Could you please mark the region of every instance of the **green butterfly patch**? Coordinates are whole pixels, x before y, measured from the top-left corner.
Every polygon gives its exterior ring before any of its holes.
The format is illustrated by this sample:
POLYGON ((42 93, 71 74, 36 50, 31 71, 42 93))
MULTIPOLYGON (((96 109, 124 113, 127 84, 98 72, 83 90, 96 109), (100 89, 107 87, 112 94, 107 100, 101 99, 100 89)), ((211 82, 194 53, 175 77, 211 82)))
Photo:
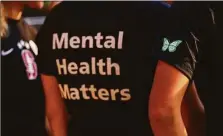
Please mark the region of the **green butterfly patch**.
POLYGON ((171 44, 166 37, 165 39, 164 37, 162 51, 164 51, 168 50, 170 52, 175 52, 177 47, 183 42, 180 40, 173 41, 171 44))

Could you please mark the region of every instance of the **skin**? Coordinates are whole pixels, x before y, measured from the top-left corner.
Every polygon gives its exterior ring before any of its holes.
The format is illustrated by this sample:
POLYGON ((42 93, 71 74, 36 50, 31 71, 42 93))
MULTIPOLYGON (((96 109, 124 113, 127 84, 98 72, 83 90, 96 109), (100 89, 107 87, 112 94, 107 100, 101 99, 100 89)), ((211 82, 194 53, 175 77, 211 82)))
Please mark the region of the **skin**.
POLYGON ((50 134, 53 136, 66 136, 67 134, 67 114, 65 108, 65 106, 61 97, 57 81, 55 77, 51 76, 43 75, 42 73, 41 77, 45 92, 48 92, 46 93, 45 93, 46 101, 46 105, 47 119, 49 123, 50 129, 50 134))
POLYGON ((183 100, 182 107, 181 105, 182 114, 185 126, 186 126, 189 136, 205 136, 205 126, 206 128, 205 119, 205 110, 203 105, 201 101, 197 92, 197 90, 194 82, 192 82, 188 88, 183 100))
POLYGON ((173 67, 169 65, 164 62, 160 61, 157 67, 152 90, 150 97, 149 106, 149 117, 151 122, 152 128, 156 136, 187 136, 185 135, 194 136, 205 136, 205 111, 196 89, 195 83, 189 84, 189 81, 183 74, 173 67), (165 82, 162 80, 165 79, 165 82))
MULTIPOLYGON (((50 131, 50 135, 53 136, 66 136, 67 134, 67 125, 66 127, 67 121, 67 113, 66 113, 64 104, 62 98, 61 98, 59 89, 57 87, 57 83, 55 79, 55 78, 49 76, 41 75, 41 77, 44 87, 44 91, 46 102, 46 108, 47 124, 50 131), (46 81, 47 79, 47 83, 46 85, 46 81)), ((26 2, 3 2, 4 6, 4 11, 8 14, 6 15, 9 19, 10 18, 17 20, 20 20, 22 15, 23 9, 25 5, 29 6, 32 8, 40 9, 42 8, 44 4, 43 1, 28 1, 26 2)))
POLYGON ((172 66, 162 61, 159 61, 156 70, 155 74, 154 81, 151 92, 149 102, 149 117, 151 125, 152 128, 155 135, 156 136, 187 136, 187 134, 185 126, 182 118, 181 111, 181 104, 187 88, 189 83, 189 79, 183 74, 178 70, 172 66))

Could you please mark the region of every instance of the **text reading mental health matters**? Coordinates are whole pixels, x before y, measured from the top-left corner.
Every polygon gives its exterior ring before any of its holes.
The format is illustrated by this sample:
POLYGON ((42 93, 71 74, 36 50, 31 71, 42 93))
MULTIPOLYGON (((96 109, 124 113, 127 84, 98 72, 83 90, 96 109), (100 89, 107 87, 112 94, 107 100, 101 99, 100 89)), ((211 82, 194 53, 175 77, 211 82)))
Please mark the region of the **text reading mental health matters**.
MULTIPOLYGON (((82 48, 83 49, 87 49, 98 50, 103 49, 112 50, 110 49, 117 50, 123 50, 123 40, 124 32, 119 30, 117 37, 110 35, 104 36, 100 31, 94 36, 73 36, 68 33, 57 34, 57 33, 53 34, 52 49, 55 50, 60 50, 69 49, 69 50, 82 48)), ((60 58, 56 59, 56 63, 57 69, 59 75, 81 75, 79 76, 90 75, 101 76, 103 81, 103 76, 112 76, 110 75, 121 76, 121 70, 119 62, 113 62, 111 57, 103 58, 97 58, 93 56, 87 61, 79 61, 78 63, 73 61, 69 61, 65 58, 60 58)), ((111 101, 109 100, 116 101, 118 100, 123 101, 128 101, 131 99, 130 90, 129 88, 121 88, 123 89, 116 88, 114 89, 103 87, 96 88, 94 84, 87 85, 83 83, 82 87, 74 88, 76 87, 71 87, 67 84, 58 84, 63 98, 71 100, 80 100, 82 99, 87 100, 92 99, 96 100, 111 101)))

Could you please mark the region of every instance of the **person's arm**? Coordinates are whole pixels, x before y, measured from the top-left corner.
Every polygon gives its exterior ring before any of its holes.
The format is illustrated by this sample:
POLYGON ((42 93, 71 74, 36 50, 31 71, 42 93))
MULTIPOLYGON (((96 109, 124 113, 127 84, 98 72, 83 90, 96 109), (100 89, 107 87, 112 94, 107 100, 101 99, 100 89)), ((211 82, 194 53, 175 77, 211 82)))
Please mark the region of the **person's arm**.
POLYGON ((187 136, 187 133, 182 119, 181 112, 181 103, 189 82, 188 78, 183 74, 175 68, 168 64, 162 61, 159 61, 156 70, 154 80, 149 100, 149 117, 152 128, 155 135, 156 136, 187 136))
POLYGON ((185 18, 184 13, 176 8, 172 7, 171 9, 168 9, 163 17, 164 21, 161 21, 161 25, 159 30, 160 36, 158 36, 157 41, 154 45, 154 56, 156 60, 158 60, 156 67, 153 84, 149 98, 149 105, 148 110, 150 123, 154 134, 154 136, 186 136, 188 135, 183 119, 181 112, 181 105, 185 94, 189 84, 193 77, 197 61, 197 57, 199 52, 197 44, 198 42, 188 25, 184 23, 185 18))
POLYGON ((53 136, 66 136, 67 134, 67 114, 65 108, 64 102, 62 99, 58 84, 56 77, 58 76, 57 66, 55 62, 57 61, 55 61, 58 57, 54 50, 52 48, 53 43, 52 42, 53 34, 57 32, 61 32, 60 28, 62 28, 58 26, 64 26, 64 23, 69 20, 66 15, 66 10, 64 10, 63 5, 59 4, 54 8, 52 10, 48 15, 45 20, 38 33, 35 41, 38 46, 38 55, 36 59, 37 64, 38 66, 38 70, 41 75, 42 82, 44 87, 46 102, 46 114, 48 121, 50 130, 50 134, 53 136), (57 23, 55 23, 55 20, 57 20, 57 23))
POLYGON ((185 95, 183 99, 182 105, 181 108, 183 118, 185 126, 186 126, 189 136, 205 136, 205 130, 206 126, 205 119, 205 110, 203 105, 200 99, 194 82, 192 82, 189 86, 185 95))
POLYGON ((67 114, 65 108, 65 106, 61 97, 59 88, 58 87, 57 81, 55 77, 51 76, 43 75, 42 73, 41 77, 44 88, 45 95, 46 101, 46 115, 49 122, 50 130, 50 134, 53 136, 66 136, 67 134, 67 114))

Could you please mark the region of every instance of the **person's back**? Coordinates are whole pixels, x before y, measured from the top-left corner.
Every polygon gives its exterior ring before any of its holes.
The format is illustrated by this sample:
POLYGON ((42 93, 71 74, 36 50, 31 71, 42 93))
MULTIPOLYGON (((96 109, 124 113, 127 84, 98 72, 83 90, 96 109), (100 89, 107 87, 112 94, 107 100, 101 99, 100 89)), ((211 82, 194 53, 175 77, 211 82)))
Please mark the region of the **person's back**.
MULTIPOLYGON (((50 47, 42 46, 42 48, 53 48, 52 56, 56 58, 58 70, 62 72, 57 75, 62 96, 66 101, 69 113, 71 114, 69 130, 71 136, 78 135, 88 136, 89 135, 105 135, 109 136, 118 135, 142 135, 149 135, 148 127, 149 128, 147 116, 140 115, 148 112, 142 113, 138 111, 147 106, 145 100, 141 100, 135 96, 132 99, 132 95, 142 96, 146 98, 148 96, 147 92, 150 87, 148 84, 148 90, 142 89, 147 86, 142 82, 140 83, 136 81, 141 78, 144 71, 146 76, 151 71, 144 69, 140 69, 141 61, 145 56, 139 54, 142 50, 147 52, 146 42, 143 46, 144 39, 138 39, 141 37, 135 35, 145 36, 143 27, 139 27, 139 22, 144 24, 138 15, 133 2, 126 3, 122 2, 117 3, 115 2, 95 2, 84 4, 85 2, 79 3, 68 2, 61 6, 61 13, 56 12, 50 16, 63 13, 64 17, 60 18, 56 31, 64 32, 59 34, 54 33, 54 40, 56 36, 61 42, 61 34, 68 37, 68 44, 66 48, 66 43, 62 43, 61 46, 57 43, 50 47), (77 72, 67 67, 69 65, 78 66, 77 72), (135 54, 131 54, 133 50, 137 50, 135 54), (137 87, 138 89, 133 91, 132 89, 137 87), (66 52, 66 56, 61 52, 66 52), (64 65, 68 68, 63 69, 64 65), (72 40, 74 43, 71 45, 72 40)), ((53 61, 50 67, 54 67, 56 63, 53 61)), ((151 80, 148 75, 147 81, 151 80)), ((150 24, 152 29, 154 26, 150 24)))
MULTIPOLYGON (((168 35, 169 33, 178 31, 179 26, 175 26, 173 31, 169 31, 165 33, 173 25, 170 20, 165 20, 171 16, 165 17, 168 11, 164 6, 154 2, 71 2, 63 2, 54 9, 47 18, 37 37, 37 42, 40 46, 40 53, 38 57, 38 62, 40 69, 42 75, 54 76, 58 81, 61 94, 66 103, 70 115, 69 136, 90 136, 88 135, 109 136, 153 136, 151 129, 148 114, 148 102, 158 60, 168 63, 173 69, 180 73, 178 77, 183 76, 183 82, 190 79, 193 72, 193 65, 183 60, 190 60, 188 48, 183 40, 181 41, 178 36, 185 38, 188 34, 176 35, 168 35), (171 42, 173 45, 169 47, 171 42)), ((153 119, 153 115, 156 115, 156 110, 149 108, 153 110, 150 118, 153 119)), ((186 85, 176 91, 186 89, 186 85)), ((194 40, 187 37, 190 40, 189 43, 194 40)), ((185 130, 179 132, 185 134, 185 130)), ((157 99, 154 95, 153 101, 157 99)), ((163 96, 162 92, 158 95, 163 96)))

